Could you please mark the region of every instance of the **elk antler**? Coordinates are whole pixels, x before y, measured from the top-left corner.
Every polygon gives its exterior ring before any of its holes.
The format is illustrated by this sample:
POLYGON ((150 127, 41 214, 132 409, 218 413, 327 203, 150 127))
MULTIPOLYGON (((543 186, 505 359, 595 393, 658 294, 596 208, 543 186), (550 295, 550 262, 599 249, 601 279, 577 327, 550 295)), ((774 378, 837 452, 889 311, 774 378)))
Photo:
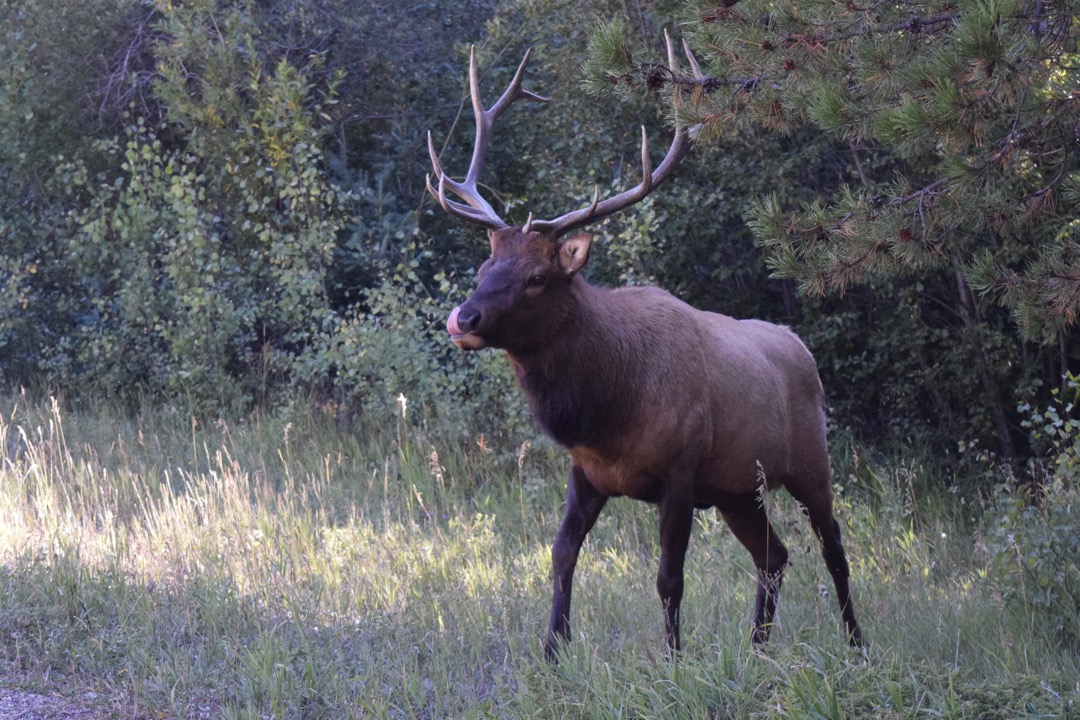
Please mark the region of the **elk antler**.
POLYGON ((428 135, 428 148, 435 175, 438 180, 438 190, 432 185, 430 175, 426 179, 427 189, 436 198, 445 211, 464 220, 494 230, 508 227, 508 223, 501 219, 488 202, 482 197, 477 188, 477 181, 489 145, 492 126, 500 114, 516 100, 522 98, 537 102, 548 102, 550 98, 544 97, 522 88, 521 84, 531 51, 527 50, 510 84, 495 104, 490 109, 485 110, 480 96, 475 54, 475 45, 470 50, 469 84, 476 124, 474 148, 471 163, 465 179, 460 182, 449 179, 442 168, 429 130, 428 135), (465 205, 449 200, 446 196, 447 188, 464 201, 465 205))
MULTIPOLYGON (((648 155, 647 138, 644 125, 642 129, 642 158, 643 176, 640 184, 601 202, 599 198, 599 186, 595 188, 591 204, 587 207, 563 215, 553 220, 529 220, 523 229, 541 232, 552 237, 558 237, 567 232, 626 208, 641 200, 667 178, 689 147, 689 143, 697 133, 698 125, 687 129, 677 120, 681 100, 677 89, 674 99, 676 114, 676 126, 673 141, 660 165, 652 171, 648 155)), ((695 78, 701 80, 703 76, 698 64, 685 41, 683 47, 695 78)), ((670 35, 665 31, 669 69, 674 73, 676 65, 674 50, 670 35)))

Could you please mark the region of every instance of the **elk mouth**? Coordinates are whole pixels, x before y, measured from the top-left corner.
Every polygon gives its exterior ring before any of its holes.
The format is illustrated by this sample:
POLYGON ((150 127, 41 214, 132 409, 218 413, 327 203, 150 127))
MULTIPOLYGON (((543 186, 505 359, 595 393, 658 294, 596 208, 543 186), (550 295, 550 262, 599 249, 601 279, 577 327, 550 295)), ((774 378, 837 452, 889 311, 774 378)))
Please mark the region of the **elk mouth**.
POLYGON ((472 330, 466 330, 461 327, 458 321, 459 314, 461 309, 460 306, 454 308, 447 321, 447 329, 453 342, 460 348, 464 350, 478 350, 484 348, 487 344, 485 339, 472 330))

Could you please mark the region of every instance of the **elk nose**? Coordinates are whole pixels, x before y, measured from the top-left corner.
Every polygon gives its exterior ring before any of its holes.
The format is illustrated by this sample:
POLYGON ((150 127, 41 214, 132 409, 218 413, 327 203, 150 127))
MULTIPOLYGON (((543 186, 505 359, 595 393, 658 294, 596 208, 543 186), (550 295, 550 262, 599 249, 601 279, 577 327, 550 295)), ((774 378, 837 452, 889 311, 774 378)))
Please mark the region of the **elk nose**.
POLYGON ((457 321, 458 326, 464 334, 475 331, 479 326, 481 318, 481 313, 476 307, 460 306, 457 321))
POLYGON ((447 328, 450 334, 455 336, 467 334, 474 331, 478 325, 480 320, 480 312, 476 309, 459 306, 453 310, 447 322, 447 328))

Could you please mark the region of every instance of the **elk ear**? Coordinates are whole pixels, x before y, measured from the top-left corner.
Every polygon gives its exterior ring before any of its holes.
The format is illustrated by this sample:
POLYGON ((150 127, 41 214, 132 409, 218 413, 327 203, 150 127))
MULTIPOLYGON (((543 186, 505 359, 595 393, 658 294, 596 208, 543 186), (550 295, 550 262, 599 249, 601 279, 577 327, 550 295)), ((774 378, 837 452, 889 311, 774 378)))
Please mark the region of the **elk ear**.
POLYGON ((563 241, 559 249, 559 264, 568 275, 572 275, 578 272, 585 264, 588 258, 592 240, 592 236, 585 234, 580 234, 563 241))

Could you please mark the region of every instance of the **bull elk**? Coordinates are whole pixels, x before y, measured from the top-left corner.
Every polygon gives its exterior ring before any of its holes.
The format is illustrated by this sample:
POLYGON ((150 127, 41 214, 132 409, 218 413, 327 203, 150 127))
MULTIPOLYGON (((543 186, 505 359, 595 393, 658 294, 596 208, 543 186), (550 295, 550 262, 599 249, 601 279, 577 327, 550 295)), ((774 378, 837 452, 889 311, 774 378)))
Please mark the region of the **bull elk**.
MULTIPOLYGON (((475 292, 449 315, 447 328, 454 343, 465 351, 491 347, 505 351, 536 420, 555 441, 568 448, 571 459, 565 514, 552 547, 553 601, 545 651, 550 659, 569 634, 572 580, 582 543, 610 497, 626 496, 658 505, 661 549, 656 585, 665 614, 666 643, 673 652, 680 647, 680 607, 684 586, 684 564, 695 508, 716 507, 756 565, 758 584, 752 630, 752 641, 765 643, 772 623, 788 552, 769 524, 758 490, 784 487, 805 509, 832 577, 850 644, 862 643, 849 590, 849 569, 834 514, 822 390, 814 359, 798 337, 784 326, 697 310, 657 287, 598 288, 579 274, 588 259, 592 237, 581 233, 563 240, 564 234, 637 203, 668 177, 687 150, 695 130, 677 122, 672 143, 659 167, 651 169, 644 127, 641 148, 643 175, 639 185, 601 201, 597 190, 588 206, 549 221, 530 218, 522 227, 511 227, 478 192, 477 184, 495 120, 517 99, 547 103, 548 99, 521 87, 529 56, 527 51, 508 87, 495 104, 486 110, 480 98, 474 49, 468 74, 476 126, 472 161, 463 181, 451 180, 443 170, 429 132, 428 143, 436 184, 428 177, 427 188, 447 213, 488 229, 492 256, 480 266, 475 292), (448 190, 463 202, 448 199, 448 190)), ((701 77, 696 61, 684 45, 692 72, 701 77)), ((669 37, 667 51, 671 70, 677 66, 669 37)))

